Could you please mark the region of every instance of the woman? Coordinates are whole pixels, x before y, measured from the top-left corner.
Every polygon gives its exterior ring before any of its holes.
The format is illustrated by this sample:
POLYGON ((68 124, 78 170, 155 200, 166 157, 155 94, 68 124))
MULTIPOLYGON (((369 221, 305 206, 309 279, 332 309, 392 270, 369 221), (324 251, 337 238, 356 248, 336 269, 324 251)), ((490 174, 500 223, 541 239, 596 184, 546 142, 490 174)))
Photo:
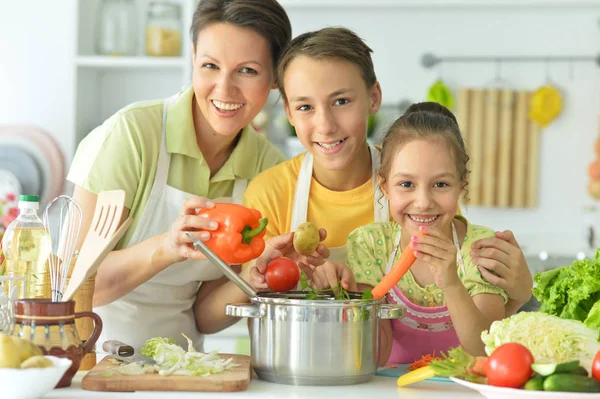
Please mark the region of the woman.
POLYGON ((217 223, 195 215, 198 208, 212 207, 215 202, 240 201, 249 179, 286 159, 273 145, 252 130, 249 124, 266 103, 270 90, 276 88, 275 68, 282 49, 291 40, 291 27, 286 13, 276 0, 201 0, 194 14, 191 28, 193 60, 193 87, 164 100, 135 103, 119 111, 87 136, 79 147, 68 177, 75 184, 74 199, 81 204, 83 212, 82 231, 88 231, 99 191, 121 189, 126 192, 127 211, 134 221, 123 239, 102 263, 97 273, 93 309, 103 318, 104 326, 101 340, 118 339, 140 349, 148 338, 159 336, 172 337, 183 346, 186 342, 181 333, 189 335, 199 351, 203 346, 203 334, 217 331, 234 323, 235 319, 221 317, 224 308, 214 306, 210 299, 226 281, 221 272, 192 247, 184 231, 194 231, 198 239, 206 240, 217 223))

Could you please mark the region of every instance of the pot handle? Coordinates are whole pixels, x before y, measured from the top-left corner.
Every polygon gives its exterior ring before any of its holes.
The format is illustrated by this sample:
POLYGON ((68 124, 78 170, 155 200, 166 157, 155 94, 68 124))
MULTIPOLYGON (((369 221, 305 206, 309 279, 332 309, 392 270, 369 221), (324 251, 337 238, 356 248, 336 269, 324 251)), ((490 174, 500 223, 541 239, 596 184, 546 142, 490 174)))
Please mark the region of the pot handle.
POLYGON ((381 319, 400 319, 404 317, 406 313, 406 308, 404 305, 394 304, 380 304, 378 311, 378 317, 381 319))
POLYGON ((255 304, 249 303, 235 303, 226 305, 225 313, 230 316, 239 317, 259 318, 264 316, 264 312, 263 308, 255 304))

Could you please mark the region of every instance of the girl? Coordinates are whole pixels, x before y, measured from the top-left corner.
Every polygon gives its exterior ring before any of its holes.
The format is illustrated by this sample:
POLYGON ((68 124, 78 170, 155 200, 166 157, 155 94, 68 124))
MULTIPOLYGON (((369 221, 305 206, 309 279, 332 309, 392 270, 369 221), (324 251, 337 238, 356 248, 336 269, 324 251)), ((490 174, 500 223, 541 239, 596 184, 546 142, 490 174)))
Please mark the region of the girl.
MULTIPOLYGON (((353 31, 337 27, 304 33, 294 39, 284 52, 278 65, 279 85, 289 122, 294 126, 299 139, 307 151, 257 176, 250 184, 244 196, 244 204, 260 210, 269 220, 266 237, 273 237, 269 243, 269 249, 250 271, 252 284, 258 289, 267 289, 263 274, 270 259, 283 254, 303 264, 320 265, 325 257, 338 265, 346 261, 348 236, 355 228, 374 222, 390 221, 387 199, 382 196, 376 183, 376 172, 380 164, 380 151, 367 143, 366 136, 368 117, 378 111, 381 104, 381 89, 377 80, 371 56, 372 51, 353 31), (291 233, 304 221, 309 221, 322 228, 322 244, 315 255, 307 259, 298 255, 293 249, 291 233)), ((532 278, 522 253, 511 232, 503 232, 480 241, 476 264, 486 268, 481 270, 491 282, 509 291, 511 299, 506 305, 507 314, 512 314, 531 297, 532 278), (495 271, 498 275, 491 275, 487 269, 495 271)), ((347 289, 351 272, 339 277, 332 269, 329 274, 332 286, 336 286, 338 276, 347 289)))
POLYGON ((224 314, 223 309, 230 297, 231 286, 218 270, 191 246, 185 231, 194 231, 197 238, 207 240, 217 223, 195 215, 197 208, 211 207, 214 201, 240 201, 248 180, 286 159, 274 146, 252 130, 249 124, 263 107, 271 90, 276 88, 275 68, 281 52, 291 38, 291 26, 285 11, 276 0, 201 0, 194 14, 191 28, 193 65, 193 86, 165 100, 135 103, 121 110, 88 135, 79 147, 68 177, 75 185, 74 197, 83 207, 83 232, 89 229, 99 191, 121 189, 126 192, 127 210, 134 221, 124 238, 102 263, 97 273, 93 308, 102 318, 104 326, 101 340, 118 339, 139 349, 149 338, 158 336, 171 337, 185 347, 184 333, 192 339, 198 350, 202 350, 203 334, 219 331, 237 321, 224 314))
MULTIPOLYGON (((372 224, 356 229, 348 238, 348 253, 346 264, 352 269, 360 290, 375 286, 409 244, 417 259, 411 268, 400 281, 387 295, 388 302, 404 304, 407 308, 406 317, 392 322, 393 340, 389 363, 409 363, 427 353, 445 351, 449 348, 460 345, 474 355, 484 354, 480 333, 489 327, 492 322, 505 316, 505 303, 509 297, 504 291, 485 280, 472 260, 470 253, 472 244, 479 239, 495 236, 491 229, 471 224, 462 216, 456 216, 461 193, 466 189, 467 165, 468 158, 456 119, 448 109, 436 103, 413 104, 390 128, 383 141, 381 166, 378 171, 378 179, 385 197, 389 202, 393 221, 372 224)), ((313 277, 313 283, 318 287, 328 286, 324 269, 319 268, 313 277)), ((382 343, 383 354, 388 350, 389 343, 382 343)))

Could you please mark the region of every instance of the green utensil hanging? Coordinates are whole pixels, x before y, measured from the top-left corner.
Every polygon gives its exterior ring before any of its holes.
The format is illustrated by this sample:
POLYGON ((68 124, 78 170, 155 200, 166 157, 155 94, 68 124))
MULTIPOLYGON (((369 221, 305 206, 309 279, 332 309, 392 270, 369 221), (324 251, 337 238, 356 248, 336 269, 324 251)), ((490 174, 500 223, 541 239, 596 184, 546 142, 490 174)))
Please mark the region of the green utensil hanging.
POLYGON ((438 80, 429 88, 427 96, 427 101, 436 102, 444 106, 449 109, 452 109, 454 105, 454 98, 450 89, 445 85, 443 81, 438 80))

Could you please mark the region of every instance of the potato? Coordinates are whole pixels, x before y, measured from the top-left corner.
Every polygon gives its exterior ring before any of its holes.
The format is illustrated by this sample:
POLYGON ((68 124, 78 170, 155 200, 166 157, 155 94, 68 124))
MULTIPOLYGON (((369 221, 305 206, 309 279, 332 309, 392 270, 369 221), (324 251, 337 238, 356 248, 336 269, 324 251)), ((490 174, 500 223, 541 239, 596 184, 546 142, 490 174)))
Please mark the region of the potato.
POLYGON ((5 334, 0 334, 0 368, 20 368, 21 358, 19 348, 15 344, 11 338, 11 337, 5 334))
POLYGON ((52 361, 48 359, 43 356, 32 356, 20 364, 20 368, 22 369, 33 368, 44 368, 53 366, 53 365, 52 361))
POLYGON ((295 232, 293 240, 293 245, 298 253, 307 256, 312 254, 316 250, 318 246, 320 241, 320 237, 318 228, 310 222, 305 222, 300 225, 295 232))
POLYGON ((29 340, 23 339, 12 335, 12 339, 14 343, 19 349, 20 356, 20 361, 22 362, 28 359, 33 356, 42 356, 43 354, 40 348, 29 340))

